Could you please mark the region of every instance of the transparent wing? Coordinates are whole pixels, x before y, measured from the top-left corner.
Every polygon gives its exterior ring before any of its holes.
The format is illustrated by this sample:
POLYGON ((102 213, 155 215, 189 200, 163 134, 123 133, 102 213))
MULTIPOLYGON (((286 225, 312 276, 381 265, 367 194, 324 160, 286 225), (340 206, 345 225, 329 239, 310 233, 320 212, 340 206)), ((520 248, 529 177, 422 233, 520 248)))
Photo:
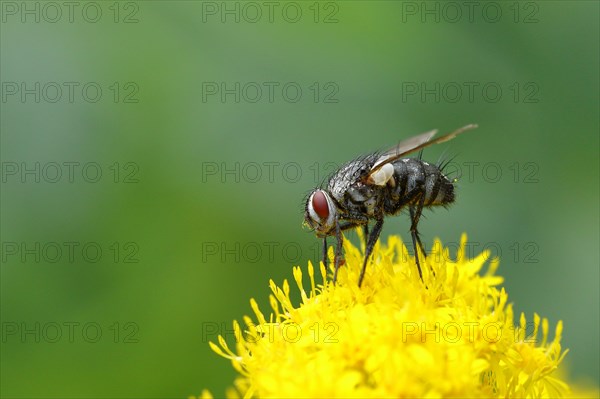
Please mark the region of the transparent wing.
POLYGON ((384 165, 384 163, 389 163, 388 159, 397 159, 397 157, 412 151, 420 145, 424 144, 430 141, 432 137, 437 134, 438 130, 436 129, 409 138, 402 141, 393 147, 389 149, 382 153, 379 159, 374 164, 373 168, 377 168, 384 165))
POLYGON ((454 138, 460 134, 469 130, 475 129, 479 126, 475 124, 469 124, 441 137, 432 140, 432 139, 438 131, 434 130, 417 135, 402 141, 400 143, 381 154, 380 158, 376 161, 369 173, 368 178, 381 169, 385 165, 398 159, 405 155, 431 145, 445 142, 454 138))

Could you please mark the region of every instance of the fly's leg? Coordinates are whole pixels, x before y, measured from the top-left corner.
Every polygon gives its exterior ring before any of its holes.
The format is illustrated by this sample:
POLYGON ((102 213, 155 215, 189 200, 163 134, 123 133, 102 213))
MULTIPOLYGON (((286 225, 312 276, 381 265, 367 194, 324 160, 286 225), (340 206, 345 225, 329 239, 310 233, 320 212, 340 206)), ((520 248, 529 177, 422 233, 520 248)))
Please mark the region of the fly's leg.
POLYGON ((362 225, 363 228, 363 232, 365 236, 365 243, 366 245, 366 241, 369 234, 369 230, 368 223, 367 221, 357 220, 359 221, 354 221, 342 224, 340 228, 343 231, 350 229, 359 227, 362 225))
POLYGON ((351 214, 345 217, 345 222, 340 224, 338 220, 335 221, 335 234, 337 242, 334 261, 334 275, 333 280, 334 284, 336 283, 338 270, 340 266, 341 262, 341 258, 343 239, 342 231, 357 227, 368 223, 368 219, 366 216, 358 214, 351 214))
POLYGON ((374 246, 381 232, 383 224, 383 218, 377 220, 369 237, 368 236, 368 240, 365 253, 365 257, 363 265, 358 282, 358 286, 361 287, 364 277, 368 260, 372 252, 374 246))
MULTIPOLYGON (((425 249, 421 241, 419 232, 416 229, 416 225, 415 227, 415 235, 417 243, 422 252, 425 257, 426 255, 425 249)), ((415 211, 412 207, 408 210, 410 210, 411 221, 414 220, 414 215, 415 211)), ((419 215, 417 217, 417 223, 420 217, 420 212, 419 215)))
POLYGON ((324 237, 323 242, 323 264, 326 270, 327 268, 327 261, 328 263, 327 254, 328 250, 327 245, 327 241, 326 237, 324 237))
POLYGON ((417 244, 425 257, 425 251, 421 241, 419 235, 417 228, 418 223, 422 212, 424 201, 425 196, 421 195, 416 205, 409 208, 411 219, 411 225, 410 230, 412 238, 414 251, 415 251, 415 259, 420 279, 423 281, 422 272, 420 265, 417 244))
POLYGON ((337 280, 338 268, 339 270, 340 265, 341 255, 343 240, 343 236, 342 236, 340 224, 336 222, 336 227, 335 234, 337 241, 336 249, 335 253, 334 262, 334 270, 333 283, 335 284, 337 280))

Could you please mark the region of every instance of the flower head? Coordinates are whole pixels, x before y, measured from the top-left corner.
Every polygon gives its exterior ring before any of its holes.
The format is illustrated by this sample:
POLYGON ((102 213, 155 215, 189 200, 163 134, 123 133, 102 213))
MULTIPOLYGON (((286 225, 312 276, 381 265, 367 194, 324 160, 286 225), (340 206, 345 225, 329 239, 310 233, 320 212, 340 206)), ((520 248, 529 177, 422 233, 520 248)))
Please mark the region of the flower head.
POLYGON ((529 323, 522 313, 516 326, 512 306, 504 289, 497 286, 504 280, 495 274, 499 260, 492 259, 485 274, 479 273, 489 257, 487 251, 469 260, 466 255, 466 236, 463 236, 455 260, 450 259, 448 250, 437 240, 427 258, 420 257, 424 280, 419 278, 415 262, 398 236, 391 236, 386 245, 376 244, 362 287, 356 285, 364 254, 344 239, 345 261, 334 286, 322 263, 317 273, 309 261, 307 271, 309 284, 305 285, 302 268, 294 267, 293 274, 301 296, 301 303, 295 305, 290 298, 290 285, 286 279, 280 287, 271 281, 270 311, 266 317, 255 301, 250 302, 256 318, 244 317, 244 329, 235 321, 236 347, 233 351, 221 336, 218 344, 210 343, 212 350, 230 360, 240 375, 228 396, 259 397, 554 397, 569 393, 568 385, 555 373, 566 353, 561 347, 562 321, 557 323, 553 339, 549 341, 549 322, 535 314, 529 323))

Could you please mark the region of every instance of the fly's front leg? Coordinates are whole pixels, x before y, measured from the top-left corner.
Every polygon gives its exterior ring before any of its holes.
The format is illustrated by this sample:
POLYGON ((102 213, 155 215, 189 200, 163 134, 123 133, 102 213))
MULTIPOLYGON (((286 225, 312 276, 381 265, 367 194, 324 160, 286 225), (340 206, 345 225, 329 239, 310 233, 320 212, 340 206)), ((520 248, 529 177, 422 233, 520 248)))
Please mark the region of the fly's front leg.
POLYGON ((327 255, 328 251, 327 250, 327 240, 325 236, 323 239, 323 263, 326 270, 327 268, 327 260, 328 262, 327 255))
POLYGON ((341 225, 341 230, 343 231, 361 226, 362 224, 363 228, 365 246, 366 248, 367 240, 369 235, 369 231, 368 222, 349 222, 341 225))
POLYGON ((353 222, 347 222, 349 223, 345 223, 341 224, 340 229, 343 231, 350 229, 355 228, 361 225, 361 223, 353 222))
POLYGON ((334 275, 333 279, 335 285, 337 278, 338 271, 341 261, 341 255, 343 244, 343 238, 342 231, 360 226, 368 223, 368 219, 366 216, 359 214, 349 214, 343 217, 344 222, 343 224, 339 223, 339 219, 335 221, 335 234, 337 242, 334 263, 334 275))
POLYGON ((372 252, 374 246, 381 232, 383 224, 383 218, 379 218, 376 222, 370 235, 367 242, 364 261, 359 278, 358 285, 360 287, 364 278, 365 273, 368 260, 372 252))

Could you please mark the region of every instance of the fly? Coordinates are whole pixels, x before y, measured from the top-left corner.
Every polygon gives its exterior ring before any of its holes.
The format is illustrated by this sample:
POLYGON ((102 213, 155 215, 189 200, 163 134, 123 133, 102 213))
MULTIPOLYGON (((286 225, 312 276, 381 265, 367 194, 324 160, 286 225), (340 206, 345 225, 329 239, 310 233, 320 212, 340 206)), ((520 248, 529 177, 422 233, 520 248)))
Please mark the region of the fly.
POLYGON ((417 247, 425 254, 417 228, 423 209, 436 206, 448 206, 455 201, 454 182, 443 174, 444 165, 433 165, 418 158, 403 158, 408 154, 434 144, 446 142, 466 131, 476 128, 476 124, 470 124, 444 136, 434 139, 437 129, 407 139, 386 151, 373 153, 353 160, 340 167, 329 179, 325 185, 312 191, 306 201, 304 217, 306 224, 314 230, 318 238, 323 238, 323 263, 327 265, 327 236, 335 236, 337 241, 334 262, 334 283, 336 282, 341 256, 343 238, 342 231, 352 228, 363 226, 366 241, 366 252, 358 283, 359 287, 362 285, 368 260, 382 229, 385 216, 396 215, 408 207, 411 223, 410 230, 418 272, 422 281, 422 276, 417 247), (375 222, 369 235, 369 224, 372 220, 375 222))

